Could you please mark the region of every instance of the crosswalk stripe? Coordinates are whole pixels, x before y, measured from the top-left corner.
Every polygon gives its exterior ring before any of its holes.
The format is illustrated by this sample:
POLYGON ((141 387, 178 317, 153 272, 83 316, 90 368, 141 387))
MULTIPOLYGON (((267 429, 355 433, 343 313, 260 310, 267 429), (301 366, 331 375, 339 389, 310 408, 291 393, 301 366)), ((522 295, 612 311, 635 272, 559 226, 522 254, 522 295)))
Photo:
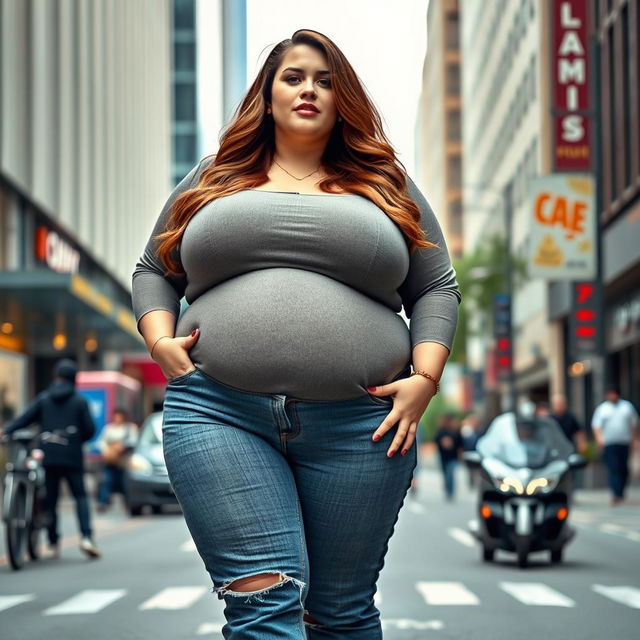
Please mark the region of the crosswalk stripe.
POLYGON ((421 514, 425 512, 425 507, 421 504, 412 500, 411 500, 406 503, 406 508, 410 511, 417 514, 421 514))
POLYGON ((143 603, 138 608, 139 610, 158 609, 173 610, 184 609, 189 607, 208 590, 203 587, 172 587, 164 589, 143 603))
POLYGON ((180 550, 185 552, 189 552, 196 551, 197 549, 195 543, 192 539, 189 539, 183 543, 180 547, 180 550))
POLYGON ((594 591, 614 601, 636 609, 640 609, 640 589, 629 586, 607 586, 598 584, 594 584, 592 587, 594 591))
POLYGON ((202 623, 198 628, 195 635, 201 635, 218 634, 222 632, 222 628, 225 623, 223 622, 215 622, 211 623, 202 623))
POLYGON ((95 613, 103 609, 115 601, 121 598, 127 593, 127 589, 111 589, 107 590, 85 590, 55 606, 46 609, 43 613, 45 615, 58 615, 81 614, 95 613))
POLYGON ((500 588, 524 604, 538 606, 550 606, 571 607, 575 606, 575 601, 552 588, 542 583, 516 582, 500 582, 500 588))
POLYGON ((468 532, 458 527, 453 527, 448 529, 449 535, 457 541, 464 545, 468 547, 474 547, 476 543, 474 537, 468 532))
POLYGON ((441 620, 434 620, 420 621, 409 619, 393 619, 381 618, 381 625, 383 630, 387 630, 391 628, 395 628, 403 630, 413 629, 420 630, 429 630, 427 629, 441 630, 445 627, 441 620))
POLYGON ((35 594, 25 594, 21 595, 16 595, 0 596, 0 611, 2 611, 18 605, 35 599, 35 594))
POLYGON ((466 588, 462 583, 456 582, 430 582, 420 581, 415 584, 415 587, 429 605, 478 605, 480 601, 475 594, 466 588))

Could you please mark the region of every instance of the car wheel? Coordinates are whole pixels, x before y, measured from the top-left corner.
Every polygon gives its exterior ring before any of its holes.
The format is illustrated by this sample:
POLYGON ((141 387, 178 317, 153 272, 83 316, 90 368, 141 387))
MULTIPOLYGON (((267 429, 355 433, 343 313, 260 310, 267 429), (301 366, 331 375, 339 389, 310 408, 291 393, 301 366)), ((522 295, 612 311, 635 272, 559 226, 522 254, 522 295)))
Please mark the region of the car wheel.
POLYGON ((143 511, 143 507, 140 505, 129 505, 129 512, 130 516, 134 517, 141 516, 143 511))

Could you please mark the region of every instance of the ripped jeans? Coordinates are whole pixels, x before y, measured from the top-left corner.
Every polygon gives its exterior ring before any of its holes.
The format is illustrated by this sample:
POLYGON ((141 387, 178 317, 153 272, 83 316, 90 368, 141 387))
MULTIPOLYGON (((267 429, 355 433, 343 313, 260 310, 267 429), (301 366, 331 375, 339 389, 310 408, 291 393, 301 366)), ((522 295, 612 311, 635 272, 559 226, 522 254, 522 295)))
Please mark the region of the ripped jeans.
MULTIPOLYGON (((225 601, 223 635, 227 640, 381 640, 380 614, 374 603, 376 584, 400 509, 410 485, 417 458, 414 444, 403 457, 399 452, 389 459, 385 454, 397 430, 393 427, 376 443, 370 437, 392 408, 392 399, 366 393, 354 399, 332 402, 306 401, 279 394, 249 393, 221 383, 196 369, 168 381, 163 414, 163 449, 170 480, 195 544, 213 583, 212 591, 225 601), (274 574, 274 581, 267 587, 251 591, 233 589, 235 581, 263 574, 274 574)), ((409 367, 394 379, 409 376, 409 367)))

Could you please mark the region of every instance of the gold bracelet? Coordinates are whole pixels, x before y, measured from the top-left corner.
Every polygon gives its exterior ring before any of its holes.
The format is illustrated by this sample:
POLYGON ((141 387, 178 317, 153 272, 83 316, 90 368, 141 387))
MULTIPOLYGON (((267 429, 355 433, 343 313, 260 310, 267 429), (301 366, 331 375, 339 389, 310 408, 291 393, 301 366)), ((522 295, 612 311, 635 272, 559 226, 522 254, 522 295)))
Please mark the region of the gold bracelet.
POLYGON ((166 336, 166 335, 158 338, 154 343, 150 351, 150 357, 153 358, 153 352, 155 347, 160 340, 164 338, 171 338, 171 336, 166 336))
POLYGON ((427 372, 421 371, 414 371, 410 374, 413 375, 420 375, 432 381, 435 385, 435 390, 436 388, 434 395, 438 393, 440 389, 440 385, 438 380, 433 376, 427 372))

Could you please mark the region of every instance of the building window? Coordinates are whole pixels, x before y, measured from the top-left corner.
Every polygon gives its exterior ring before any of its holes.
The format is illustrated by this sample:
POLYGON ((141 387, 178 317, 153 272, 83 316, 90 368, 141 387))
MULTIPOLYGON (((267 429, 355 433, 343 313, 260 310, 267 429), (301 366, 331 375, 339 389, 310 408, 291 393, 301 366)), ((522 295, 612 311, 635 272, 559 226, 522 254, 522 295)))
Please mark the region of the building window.
POLYGON ((448 112, 448 140, 452 142, 459 142, 461 139, 461 114, 459 110, 453 110, 448 112))
POLYGON ((194 0, 173 0, 174 27, 177 29, 187 29, 191 30, 195 29, 195 11, 194 0))
POLYGON ((175 112, 175 121, 192 121, 196 119, 196 92, 195 85, 190 83, 176 83, 174 86, 175 112))
POLYGON ((446 46, 448 50, 459 50, 459 18, 457 12, 453 13, 446 13, 446 46))
POLYGON ((458 96, 460 93, 460 72, 458 64, 448 64, 447 67, 446 79, 447 95, 450 96, 458 96))
POLYGON ((196 65, 195 46, 195 42, 176 42, 174 45, 174 67, 176 71, 190 71, 194 70, 196 65))
POLYGON ((632 182, 631 171, 631 142, 632 132, 631 111, 632 96, 630 90, 630 79, 632 71, 632 62, 629 49, 629 16, 628 5, 624 5, 621 14, 622 42, 622 95, 618 98, 622 100, 623 112, 623 135, 624 147, 623 151, 624 173, 624 188, 630 186, 632 182))
POLYGON ((186 164, 193 163, 196 156, 197 138, 195 134, 179 134, 174 137, 175 143, 175 160, 177 163, 186 164))
POLYGON ((452 236, 461 236, 463 231, 462 224, 462 203, 459 199, 454 201, 449 204, 449 215, 448 228, 452 236))
POLYGON ((461 158, 458 156, 450 156, 448 160, 448 177, 447 175, 448 186, 451 188, 460 188, 462 183, 462 175, 461 158))

